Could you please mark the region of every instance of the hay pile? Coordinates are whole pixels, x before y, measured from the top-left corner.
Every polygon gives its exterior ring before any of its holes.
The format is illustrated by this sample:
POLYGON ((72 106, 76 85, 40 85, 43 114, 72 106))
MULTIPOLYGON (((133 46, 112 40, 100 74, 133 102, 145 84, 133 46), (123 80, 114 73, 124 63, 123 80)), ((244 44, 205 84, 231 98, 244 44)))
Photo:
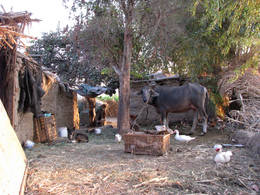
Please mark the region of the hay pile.
POLYGON ((118 109, 118 102, 117 102, 113 100, 107 100, 106 102, 108 106, 106 112, 107 115, 105 116, 110 117, 117 117, 118 109))
POLYGON ((232 138, 233 141, 244 145, 252 151, 254 155, 259 156, 260 158, 260 132, 254 133, 256 132, 242 130, 238 130, 233 133, 232 138))
POLYGON ((17 13, 10 12, 8 13, 2 8, 4 12, 0 12, 0 46, 4 48, 8 47, 12 49, 14 48, 14 46, 18 45, 17 40, 19 40, 21 44, 25 47, 26 47, 24 43, 19 39, 16 38, 33 38, 33 37, 26 35, 23 34, 25 27, 30 24, 34 21, 41 21, 36 19, 31 19, 31 13, 25 12, 15 12, 17 13))
POLYGON ((227 120, 230 126, 234 128, 245 128, 251 131, 260 131, 260 75, 259 71, 254 73, 249 69, 243 76, 241 76, 236 80, 232 82, 231 80, 234 78, 235 74, 234 72, 229 72, 224 75, 222 79, 219 83, 219 88, 221 95, 229 97, 229 105, 234 102, 238 104, 241 109, 230 109, 228 112, 227 120))

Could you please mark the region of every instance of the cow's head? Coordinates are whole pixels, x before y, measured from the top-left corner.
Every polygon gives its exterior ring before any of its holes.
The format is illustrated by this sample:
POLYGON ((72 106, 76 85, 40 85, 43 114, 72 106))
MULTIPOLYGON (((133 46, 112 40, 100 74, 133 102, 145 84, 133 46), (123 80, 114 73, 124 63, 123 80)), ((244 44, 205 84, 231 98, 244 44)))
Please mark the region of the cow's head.
POLYGON ((154 90, 154 86, 150 86, 152 85, 143 87, 140 93, 142 96, 144 103, 146 103, 151 104, 152 102, 152 98, 159 96, 159 93, 154 90))

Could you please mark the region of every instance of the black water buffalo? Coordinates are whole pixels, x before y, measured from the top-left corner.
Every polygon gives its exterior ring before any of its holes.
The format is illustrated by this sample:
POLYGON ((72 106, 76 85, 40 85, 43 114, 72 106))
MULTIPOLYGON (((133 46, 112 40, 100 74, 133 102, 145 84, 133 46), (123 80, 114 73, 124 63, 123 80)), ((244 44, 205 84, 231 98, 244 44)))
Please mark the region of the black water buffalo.
POLYGON ((199 84, 189 83, 184 85, 176 87, 170 87, 162 86, 154 87, 148 86, 144 87, 141 91, 142 97, 144 102, 151 105, 155 107, 157 112, 161 115, 161 119, 164 125, 168 128, 168 112, 177 113, 184 112, 190 110, 194 110, 193 125, 192 124, 191 135, 195 131, 198 121, 198 113, 204 119, 203 128, 203 134, 207 133, 207 120, 208 116, 205 110, 205 104, 208 100, 208 94, 207 89, 199 84))

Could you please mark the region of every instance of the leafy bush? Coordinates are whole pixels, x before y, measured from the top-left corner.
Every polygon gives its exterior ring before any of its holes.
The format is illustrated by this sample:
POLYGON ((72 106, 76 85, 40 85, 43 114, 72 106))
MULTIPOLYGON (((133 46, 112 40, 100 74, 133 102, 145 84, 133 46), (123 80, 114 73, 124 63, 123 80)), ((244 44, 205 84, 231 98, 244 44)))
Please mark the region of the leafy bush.
POLYGON ((118 94, 116 94, 112 96, 106 95, 102 95, 96 98, 102 101, 106 101, 111 100, 118 102, 119 101, 119 97, 118 94))

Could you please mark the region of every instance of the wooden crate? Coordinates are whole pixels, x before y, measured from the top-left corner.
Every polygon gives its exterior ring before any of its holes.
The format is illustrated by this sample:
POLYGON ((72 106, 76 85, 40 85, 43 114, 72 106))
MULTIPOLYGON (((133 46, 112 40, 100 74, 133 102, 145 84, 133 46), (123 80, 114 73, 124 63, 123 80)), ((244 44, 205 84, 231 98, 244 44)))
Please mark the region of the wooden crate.
POLYGON ((170 134, 160 135, 156 135, 148 134, 137 132, 138 133, 124 134, 123 138, 125 145, 125 152, 127 152, 135 154, 142 154, 155 155, 159 156, 164 154, 169 150, 170 144, 170 134))
POLYGON ((38 143, 51 142, 56 140, 57 139, 56 122, 55 117, 56 116, 52 115, 48 117, 46 117, 42 116, 37 118, 34 118, 34 142, 38 143))

